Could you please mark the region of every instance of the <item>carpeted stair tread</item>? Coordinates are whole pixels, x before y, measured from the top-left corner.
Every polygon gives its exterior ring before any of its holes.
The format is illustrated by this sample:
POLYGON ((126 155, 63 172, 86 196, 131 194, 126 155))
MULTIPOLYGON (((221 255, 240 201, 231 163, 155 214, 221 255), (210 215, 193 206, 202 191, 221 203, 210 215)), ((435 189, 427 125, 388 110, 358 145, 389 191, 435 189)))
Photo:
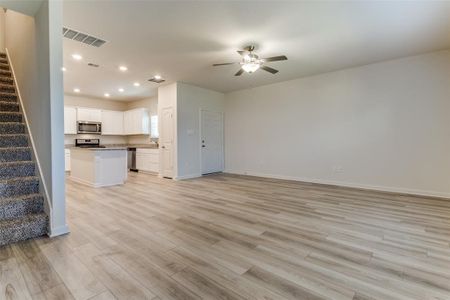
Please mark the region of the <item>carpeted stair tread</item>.
POLYGON ((0 199, 0 220, 6 220, 15 218, 19 218, 25 215, 31 214, 42 213, 44 212, 43 195, 37 194, 32 194, 15 197, 9 198, 0 199))
POLYGON ((4 93, 15 93, 15 89, 14 85, 6 84, 1 84, 0 82, 0 91, 4 93))
POLYGON ((0 179, 14 178, 23 177, 27 177, 34 176, 35 174, 35 163, 32 161, 19 161, 17 162, 1 162, 0 165, 0 179))
POLYGON ((0 221, 0 246, 5 245, 19 241, 37 237, 41 236, 47 233, 47 229, 48 219, 44 212, 37 214, 32 214, 19 218, 7 220, 0 221))
POLYGON ((22 122, 22 113, 20 112, 0 112, 0 122, 22 122))
POLYGON ((39 177, 35 176, 31 176, 29 177, 21 177, 6 179, 0 179, 0 198, 8 198, 25 195, 30 194, 39 193, 39 177))
POLYGON ((6 147, 4 148, 0 148, 0 162, 24 161, 28 161, 32 159, 31 151, 32 151, 31 147, 6 147))
POLYGON ((8 94, 0 93, 0 101, 8 102, 17 103, 17 99, 18 99, 16 94, 8 94))
POLYGON ((25 125, 24 123, 12 122, 0 122, 0 135, 5 134, 24 134, 25 132, 25 125))
POLYGON ((0 148, 19 147, 24 147, 28 146, 28 138, 27 134, 4 134, 0 135, 0 148))
POLYGON ((19 104, 16 102, 4 101, 0 100, 0 111, 3 112, 19 112, 19 104))
POLYGON ((4 77, 0 77, 0 84, 6 84, 10 85, 14 84, 13 79, 9 77, 3 76, 4 77))
POLYGON ((12 73, 9 71, 4 70, 0 70, 0 76, 5 77, 10 77, 10 78, 12 77, 12 73))
POLYGON ((0 69, 2 70, 9 71, 10 69, 9 65, 6 63, 7 64, 3 63, 0 62, 0 69))

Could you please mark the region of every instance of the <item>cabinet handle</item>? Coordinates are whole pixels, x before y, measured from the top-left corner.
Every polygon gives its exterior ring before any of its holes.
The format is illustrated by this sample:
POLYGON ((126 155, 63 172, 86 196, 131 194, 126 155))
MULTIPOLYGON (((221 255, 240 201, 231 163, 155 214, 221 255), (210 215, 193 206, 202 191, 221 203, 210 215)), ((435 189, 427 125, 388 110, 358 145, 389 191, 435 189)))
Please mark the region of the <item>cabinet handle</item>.
POLYGON ((165 146, 160 147, 163 149, 165 149, 165 146))

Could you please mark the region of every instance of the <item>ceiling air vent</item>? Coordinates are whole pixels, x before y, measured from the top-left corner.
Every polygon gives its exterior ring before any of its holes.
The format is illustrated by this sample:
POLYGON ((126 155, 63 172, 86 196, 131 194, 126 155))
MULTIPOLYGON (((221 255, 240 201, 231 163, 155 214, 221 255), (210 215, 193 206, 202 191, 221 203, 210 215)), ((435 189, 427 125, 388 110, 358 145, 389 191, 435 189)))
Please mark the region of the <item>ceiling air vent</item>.
POLYGON ((149 79, 148 80, 148 81, 157 83, 161 83, 165 81, 166 80, 160 77, 155 76, 149 79))
POLYGON ((80 32, 76 30, 64 27, 63 28, 63 36, 69 39, 84 43, 85 44, 97 47, 99 47, 106 43, 106 41, 96 37, 80 32))

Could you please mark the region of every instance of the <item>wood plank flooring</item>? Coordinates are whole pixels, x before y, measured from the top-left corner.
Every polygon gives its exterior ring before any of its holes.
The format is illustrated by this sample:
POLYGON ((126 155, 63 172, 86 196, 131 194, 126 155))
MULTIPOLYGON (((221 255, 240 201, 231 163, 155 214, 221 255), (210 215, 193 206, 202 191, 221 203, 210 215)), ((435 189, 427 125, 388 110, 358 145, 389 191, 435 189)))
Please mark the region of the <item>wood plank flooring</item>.
POLYGON ((450 200, 408 196, 287 181, 228 175, 215 175, 192 180, 177 182, 150 175, 131 173, 128 182, 123 186, 95 189, 67 180, 67 211, 71 234, 53 239, 43 238, 0 248, 0 299, 245 299, 384 299, 450 299, 450 200))

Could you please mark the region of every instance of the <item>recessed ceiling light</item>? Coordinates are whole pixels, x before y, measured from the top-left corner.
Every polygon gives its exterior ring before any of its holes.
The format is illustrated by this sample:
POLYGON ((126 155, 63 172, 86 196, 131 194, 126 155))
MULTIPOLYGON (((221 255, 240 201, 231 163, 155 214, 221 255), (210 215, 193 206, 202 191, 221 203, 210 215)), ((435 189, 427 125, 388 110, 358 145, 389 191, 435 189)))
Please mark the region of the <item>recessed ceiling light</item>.
POLYGON ((80 89, 79 88, 75 88, 72 90, 76 93, 79 93, 80 91, 80 89))
POLYGON ((124 92, 124 89, 123 88, 119 88, 118 91, 120 92, 124 92))
POLYGON ((154 79, 159 80, 162 78, 161 75, 156 75, 155 74, 154 79))
POLYGON ((64 73, 67 69, 65 67, 62 67, 61 69, 64 73))
POLYGON ((78 54, 74 54, 73 53, 72 58, 76 60, 81 60, 82 58, 82 56, 78 54))
POLYGON ((119 70, 122 71, 126 71, 129 69, 125 66, 119 66, 119 70))
POLYGON ((139 87, 140 85, 140 83, 138 82, 136 82, 132 84, 136 87, 139 87))
POLYGON ((105 93, 104 96, 106 97, 110 97, 110 94, 109 93, 105 93))

